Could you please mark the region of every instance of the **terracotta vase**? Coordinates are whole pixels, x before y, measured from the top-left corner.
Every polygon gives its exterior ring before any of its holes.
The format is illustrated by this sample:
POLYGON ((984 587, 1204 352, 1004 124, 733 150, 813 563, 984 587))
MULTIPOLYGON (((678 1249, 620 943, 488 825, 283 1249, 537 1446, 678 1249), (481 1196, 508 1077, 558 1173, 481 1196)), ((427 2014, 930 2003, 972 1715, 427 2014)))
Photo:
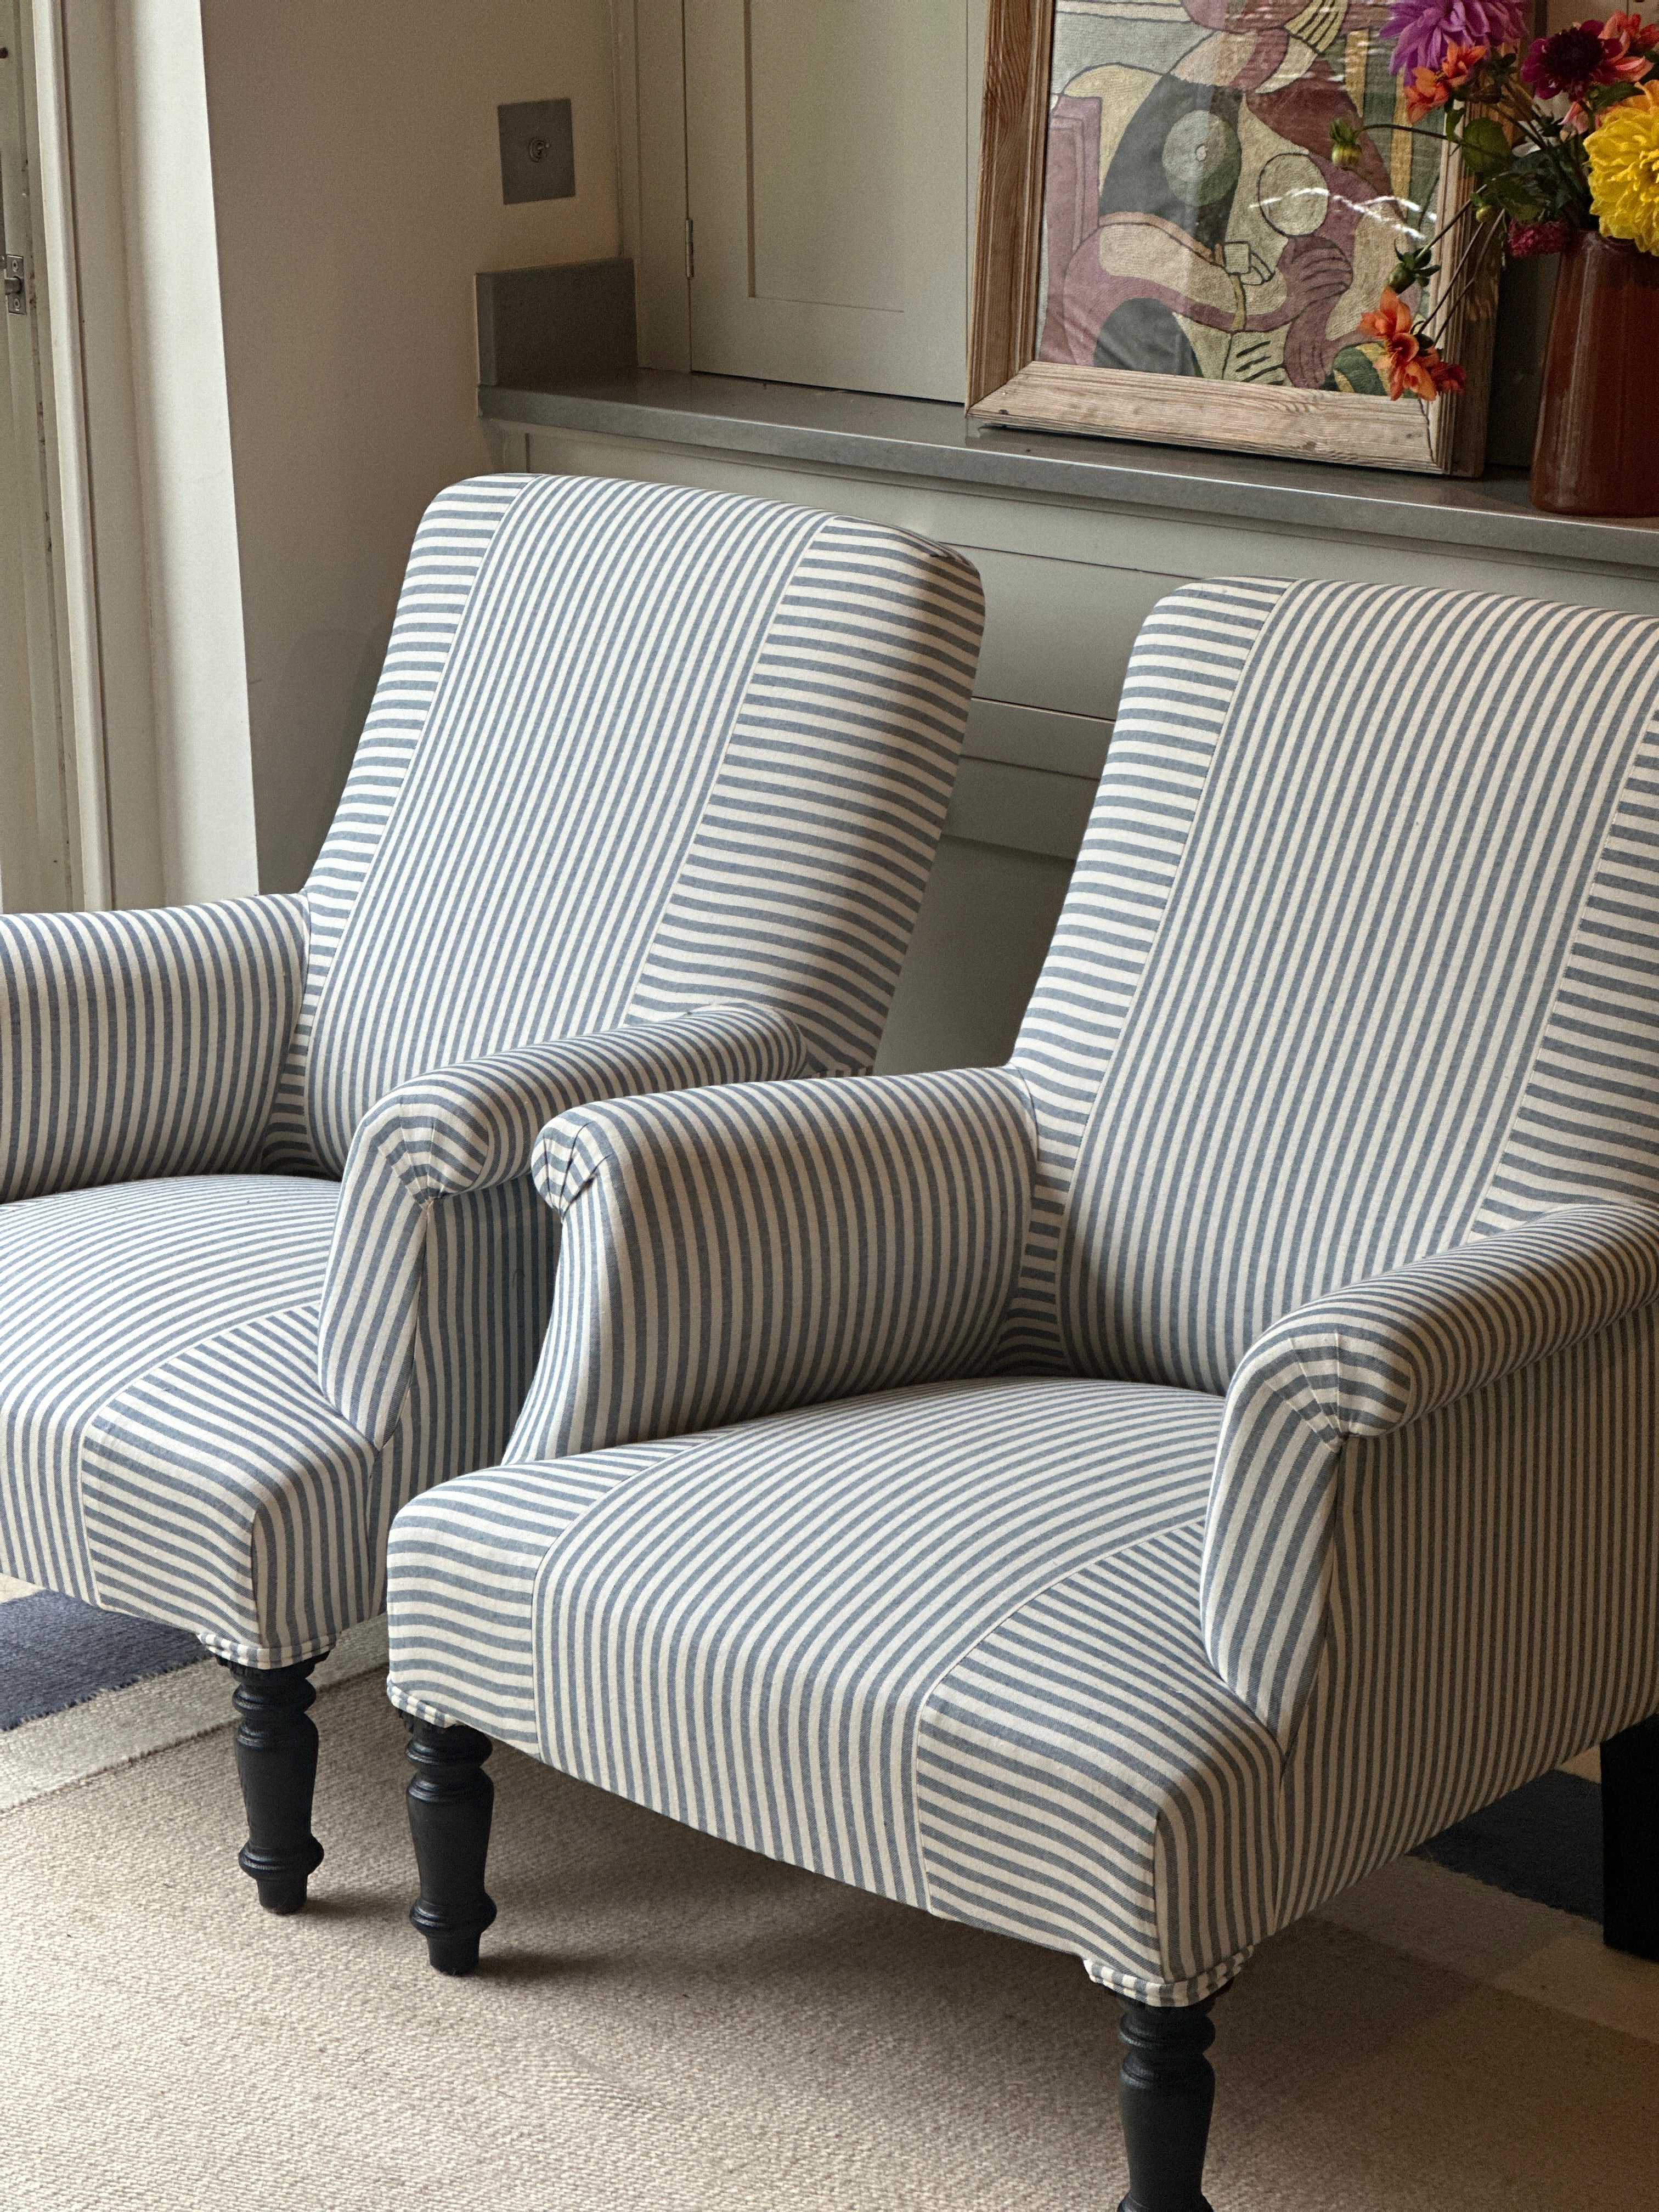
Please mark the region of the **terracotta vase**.
POLYGON ((1655 376, 1659 357, 1659 258, 1594 232, 1576 232, 1561 258, 1551 320, 1529 488, 1534 506, 1556 514, 1659 516, 1659 435, 1656 435, 1655 376))

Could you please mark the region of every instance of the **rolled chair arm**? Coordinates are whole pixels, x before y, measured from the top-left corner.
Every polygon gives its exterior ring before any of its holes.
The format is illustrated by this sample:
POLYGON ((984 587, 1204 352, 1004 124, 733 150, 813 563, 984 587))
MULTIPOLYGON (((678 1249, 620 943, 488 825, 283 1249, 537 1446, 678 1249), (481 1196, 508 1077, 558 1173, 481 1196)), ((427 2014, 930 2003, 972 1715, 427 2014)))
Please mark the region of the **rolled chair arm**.
POLYGON ((1018 1079, 997 1069, 710 1090, 585 1108, 560 1117, 541 1137, 534 1170, 539 1189, 564 1218, 563 1242, 548 1340, 509 1451, 514 1458, 547 1458, 683 1432, 823 1399, 975 1371, 987 1358, 1018 1267, 1032 1198, 1034 1144, 1029 1102, 1018 1079))
POLYGON ((1327 1607, 1337 1479, 1348 1448, 1386 1437, 1606 1328, 1659 1297, 1659 1212, 1634 1203, 1572 1206, 1317 1299, 1267 1329, 1238 1366, 1229 1391, 1208 1513, 1201 1597, 1206 1646, 1221 1677, 1285 1741, 1313 1678, 1327 1607))
POLYGON ((303 987, 308 945, 307 902, 300 895, 249 898, 167 909, 0 915, 0 1202, 108 1182, 246 1169, 257 1160, 303 987))
POLYGON ((323 1291, 319 1345, 319 1384, 335 1407, 378 1447, 389 1434, 408 1383, 416 1335, 428 1216, 440 1200, 489 1188, 528 1174, 536 1139, 549 1118, 579 1103, 634 1093, 793 1075, 805 1062, 805 1045, 792 1022, 773 1010, 738 1006, 709 1007, 682 1018, 539 1044, 453 1066, 404 1083, 375 1103, 354 1133, 343 1179, 341 1203, 323 1291))

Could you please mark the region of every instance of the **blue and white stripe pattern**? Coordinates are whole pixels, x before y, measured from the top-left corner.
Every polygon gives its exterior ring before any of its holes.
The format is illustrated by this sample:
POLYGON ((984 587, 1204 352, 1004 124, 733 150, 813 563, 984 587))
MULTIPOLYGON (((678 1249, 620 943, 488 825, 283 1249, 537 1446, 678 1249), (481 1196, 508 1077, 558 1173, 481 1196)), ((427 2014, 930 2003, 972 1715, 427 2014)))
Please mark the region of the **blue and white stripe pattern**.
POLYGON ((760 1002, 787 1012, 806 1039, 814 1072, 860 1072, 872 1064, 948 806, 977 657, 983 606, 976 574, 933 547, 866 523, 823 517, 777 599, 709 793, 640 969, 628 1007, 631 1019, 662 1020, 716 1000, 760 1002))
POLYGON ((300 896, 273 896, 157 911, 0 916, 0 1203, 104 1182, 211 1171, 234 1172, 256 1163, 306 974, 307 902, 300 896))
POLYGON ((537 1168, 566 1239, 557 1326, 506 1468, 471 1476, 402 1515, 392 1545, 392 1697, 412 1711, 493 1728, 552 1763, 716 1833, 912 1903, 1077 1953, 1099 1980, 1146 2002, 1187 2004, 1224 1984, 1255 1944, 1369 1869, 1659 1705, 1659 623, 1609 611, 1369 586, 1240 583, 1184 587, 1148 620, 1071 896, 1010 1068, 891 1084, 819 1083, 574 1109, 544 1133, 537 1168), (933 1310, 898 1255, 920 1253, 944 1276, 933 1310), (955 1288, 971 1253, 986 1295, 955 1288))
MULTIPOLYGON (((1563 970, 1577 919, 1593 897, 1611 822, 1659 717, 1659 661, 1652 623, 1624 614, 1377 586, 1303 585, 1285 590, 1243 673, 1131 1015, 1098 1082, 1073 1172, 1057 1306, 1072 1366, 1224 1392, 1244 1351, 1273 1321, 1332 1290, 1462 1243, 1477 1228, 1560 994, 1586 1014, 1563 970), (1415 666, 1378 642, 1407 636, 1435 641, 1415 666)), ((1576 1074, 1587 1088, 1589 1037, 1577 1030, 1576 1074)))
POLYGON ((803 510, 675 488, 509 476, 456 486, 434 501, 418 532, 377 697, 336 820, 304 895, 154 914, 0 919, 0 1244, 11 1268, 0 1378, 0 1557, 33 1582, 193 1627, 216 1651, 266 1666, 309 1656, 380 1604, 389 1520, 416 1491, 502 1455, 540 1348, 556 1270, 558 1229, 528 1173, 538 1130, 563 1109, 630 1092, 768 1079, 871 1064, 951 794, 980 635, 979 583, 962 558, 902 533, 803 510))
POLYGON ((1225 581, 1175 593, 1151 611, 1131 655, 1100 790, 1056 932, 1018 1036, 1012 1064, 1033 1097, 1040 1139, 1033 1216, 1018 1294, 1009 1305, 999 1363, 1017 1372, 1035 1367, 1065 1371, 1055 1284, 1079 1150, 1102 1085, 1141 992, 1148 962, 1164 929, 1210 771, 1250 658, 1286 586, 1225 581))
MULTIPOLYGON (((0 1519, 0 1571, 97 1603, 104 1595, 85 1520, 88 1434, 111 1405, 151 1371, 212 1341, 220 1312, 258 1327, 313 1299, 334 1226, 338 1186, 307 1179, 227 1176, 143 1181, 55 1194, 0 1207, 0 1422, 3 1422, 6 1482, 0 1519)), ((199 1541, 211 1553, 220 1539, 206 1522, 177 1537, 162 1513, 136 1515, 130 1544, 167 1558, 199 1541)), ((204 1569, 184 1567, 187 1581, 204 1569)))
POLYGON ((546 1350, 509 1449, 514 1459, 553 1458, 641 1437, 661 1437, 852 1391, 983 1370, 1024 1243, 1031 1175, 1029 1109, 1019 1086, 998 1070, 962 1070, 937 1074, 683 1091, 668 1111, 635 1115, 629 1098, 565 1114, 546 1131, 535 1164, 538 1187, 568 1224, 546 1350), (708 1234, 684 1238, 686 1222, 708 1224, 708 1234))
POLYGON ((1202 1602, 1206 1641, 1217 1669, 1280 1739, 1290 1741, 1311 1686, 1328 1616, 1334 1520, 1344 1478, 1364 1480, 1368 1443, 1422 1426, 1445 1405, 1473 1403, 1486 1390, 1621 1321, 1659 1297, 1659 1208, 1630 1204, 1567 1207, 1315 1300, 1264 1331, 1241 1362, 1229 1392, 1208 1517, 1202 1602))
POLYGON ((318 867, 313 957, 285 1086, 283 1136, 339 1174, 362 1114, 402 1081, 534 1042, 586 1035, 717 1002, 775 1006, 797 1020, 819 1066, 870 1065, 951 791, 982 617, 977 581, 965 563, 915 539, 812 513, 672 487, 532 477, 459 487, 434 502, 411 560, 410 635, 391 642, 385 720, 377 710, 318 867))
POLYGON ((578 1102, 794 1075, 805 1065, 805 1044, 787 1016, 774 1012, 711 1006, 687 1018, 517 1050, 443 1069, 401 1085, 372 1107, 357 1126, 347 1158, 337 1235, 322 1291, 317 1374, 325 1397, 375 1446, 386 1442, 409 1383, 430 1214, 440 1201, 522 1179, 530 1170, 532 1146, 544 1121, 578 1102))
MULTIPOLYGON (((799 1411, 690 1439, 465 1477, 399 1517, 392 1542, 393 1694, 406 1711, 485 1724, 564 1770, 751 1848, 923 1906, 1049 1941, 1105 1838, 1119 1828, 1151 1844, 1164 1806, 1157 1775, 1121 1776, 1111 1699, 1054 1735, 1046 1765, 1025 1740, 1028 1711, 998 1685, 1000 1660, 1044 1604, 1090 1603, 1089 1580, 1201 1515, 1220 1409, 1200 1394, 1047 1378, 936 1384, 799 1411), (1048 1867, 993 1917, 973 1901, 987 1883, 986 1782, 994 1800, 1003 1733, 1053 1833, 1048 1867)), ((1130 1946, 1158 1979, 1158 1933, 1147 1886, 1134 1881, 1097 1908, 1086 1950, 1107 1959, 1130 1946)), ((1276 1771, 1271 1740, 1213 1686, 1258 1761, 1276 1771)))

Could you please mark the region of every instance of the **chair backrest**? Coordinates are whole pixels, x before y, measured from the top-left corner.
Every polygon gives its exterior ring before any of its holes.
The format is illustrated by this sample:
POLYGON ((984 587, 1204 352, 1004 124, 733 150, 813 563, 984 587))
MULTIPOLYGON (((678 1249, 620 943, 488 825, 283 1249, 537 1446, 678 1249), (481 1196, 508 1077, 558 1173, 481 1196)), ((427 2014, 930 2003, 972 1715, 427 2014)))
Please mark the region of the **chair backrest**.
POLYGON ((333 825, 307 887, 311 942, 303 1004, 284 1070, 267 1160, 337 1172, 362 1113, 399 1082, 471 1057, 736 1000, 782 1009, 797 1022, 820 1070, 863 1068, 872 1060, 951 794, 983 611, 976 574, 960 556, 890 528, 684 487, 505 475, 462 483, 439 495, 419 526, 377 695, 333 825))
POLYGON ((1038 1121, 1042 1197, 999 1362, 1224 1390, 1243 1352, 1267 1324, 1314 1297, 1572 1200, 1659 1194, 1659 622, 1620 612, 1425 589, 1317 582, 1213 582, 1185 586, 1153 610, 1135 647, 1104 776, 1068 902, 1014 1054, 1038 1121))

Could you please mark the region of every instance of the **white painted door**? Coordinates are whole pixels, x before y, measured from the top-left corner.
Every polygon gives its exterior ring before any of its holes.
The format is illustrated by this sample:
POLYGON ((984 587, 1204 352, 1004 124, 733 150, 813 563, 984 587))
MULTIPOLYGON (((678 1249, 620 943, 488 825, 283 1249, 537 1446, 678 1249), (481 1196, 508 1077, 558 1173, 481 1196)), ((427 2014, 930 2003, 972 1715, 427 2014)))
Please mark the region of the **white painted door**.
POLYGON ((983 0, 684 0, 686 155, 690 238, 690 366, 697 371, 960 401, 963 399, 973 126, 979 63, 969 32, 983 21, 983 0))
POLYGON ((0 909, 15 911, 58 908, 71 903, 72 888, 66 835, 67 807, 60 726, 58 647, 42 390, 44 333, 36 280, 34 228, 29 191, 26 56, 15 0, 0 0, 0 248, 11 285, 0 313, 0 909))

